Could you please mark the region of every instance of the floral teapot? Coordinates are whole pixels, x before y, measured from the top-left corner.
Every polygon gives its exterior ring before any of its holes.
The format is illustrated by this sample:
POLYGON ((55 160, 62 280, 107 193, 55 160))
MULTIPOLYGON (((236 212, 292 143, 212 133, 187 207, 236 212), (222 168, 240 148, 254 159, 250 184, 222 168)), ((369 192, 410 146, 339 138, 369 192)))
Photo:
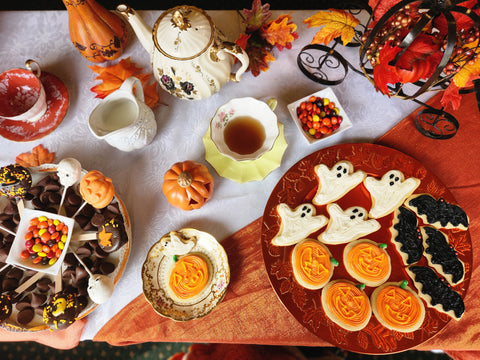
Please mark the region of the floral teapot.
POLYGON ((143 46, 151 55, 151 61, 155 78, 166 91, 182 99, 194 100, 208 97, 219 91, 222 86, 230 80, 240 81, 242 74, 248 69, 249 59, 245 51, 233 43, 224 41, 224 36, 215 26, 206 12, 193 6, 184 5, 175 7, 162 13, 155 23, 152 30, 135 11, 127 5, 121 4, 116 9, 129 23, 143 46), (239 60, 241 65, 235 74, 231 73, 235 57, 239 60))

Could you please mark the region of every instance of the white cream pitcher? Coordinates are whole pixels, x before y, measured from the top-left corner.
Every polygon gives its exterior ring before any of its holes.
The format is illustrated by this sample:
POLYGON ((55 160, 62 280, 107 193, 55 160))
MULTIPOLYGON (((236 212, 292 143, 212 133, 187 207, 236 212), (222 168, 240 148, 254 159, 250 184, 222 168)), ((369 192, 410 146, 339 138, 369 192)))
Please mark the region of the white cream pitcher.
POLYGON ((239 46, 234 43, 225 41, 223 33, 216 27, 208 14, 203 10, 193 6, 181 5, 163 12, 154 24, 153 29, 145 23, 135 10, 124 4, 117 6, 117 12, 125 18, 131 26, 143 46, 150 54, 154 76, 164 90, 181 99, 194 100, 206 98, 219 91, 221 87, 231 80, 237 82, 241 80, 242 75, 247 69, 249 65, 249 58, 246 52, 239 46), (240 66, 236 72, 231 73, 235 58, 239 60, 240 66))
POLYGON ((157 129, 157 125, 153 111, 145 104, 143 90, 141 82, 135 77, 129 77, 124 81, 119 89, 105 97, 102 101, 92 112, 89 118, 89 127, 93 135, 99 139, 103 139, 109 144, 123 151, 131 151, 142 148, 150 143, 156 135, 157 129))

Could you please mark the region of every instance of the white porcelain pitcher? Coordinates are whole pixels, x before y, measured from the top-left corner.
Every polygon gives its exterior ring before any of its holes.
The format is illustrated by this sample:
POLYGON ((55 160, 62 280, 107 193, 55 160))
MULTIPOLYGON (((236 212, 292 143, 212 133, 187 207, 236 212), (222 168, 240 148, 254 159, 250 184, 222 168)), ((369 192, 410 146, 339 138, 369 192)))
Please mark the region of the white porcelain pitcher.
POLYGON ((154 113, 144 102, 144 95, 141 82, 135 77, 129 77, 123 83, 119 89, 105 97, 102 101, 92 112, 89 118, 89 127, 94 136, 123 151, 130 151, 142 148, 150 143, 156 135, 157 129, 154 113))
POLYGON ((144 48, 150 53, 154 76, 164 90, 182 99, 194 100, 206 98, 219 91, 222 86, 231 80, 240 82, 242 74, 247 70, 249 64, 249 58, 247 53, 240 47, 234 43, 226 41, 221 31, 217 29, 207 12, 193 6, 181 5, 163 12, 154 24, 153 29, 145 23, 135 10, 124 4, 117 6, 117 12, 128 21, 144 48), (233 74, 231 73, 235 58, 239 60, 241 67, 233 74))

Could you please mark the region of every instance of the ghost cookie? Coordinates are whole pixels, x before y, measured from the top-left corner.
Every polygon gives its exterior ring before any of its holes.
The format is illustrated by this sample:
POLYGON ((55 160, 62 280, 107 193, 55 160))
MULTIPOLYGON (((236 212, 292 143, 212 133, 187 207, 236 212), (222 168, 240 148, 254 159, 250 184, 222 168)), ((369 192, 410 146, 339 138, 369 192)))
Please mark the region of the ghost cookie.
POLYGON ((337 280, 329 282, 322 290, 321 301, 323 309, 328 318, 344 329, 351 331, 358 331, 364 328, 370 320, 372 312, 369 299, 365 292, 354 284, 346 280, 337 280))
POLYGON ((403 332, 412 332, 418 330, 423 323, 425 316, 425 308, 422 301, 419 297, 412 289, 407 286, 408 282, 406 280, 399 283, 386 283, 374 290, 371 296, 371 304, 373 313, 379 322, 388 329, 403 332))
POLYGON ((390 226, 391 239, 397 250, 400 254, 405 265, 411 265, 419 261, 423 255, 423 240, 422 235, 418 226, 418 221, 416 215, 405 207, 401 206, 394 211, 394 216, 391 228, 390 226))
POLYGON ((465 311, 465 306, 462 298, 459 293, 453 290, 446 281, 438 277, 434 270, 428 267, 422 266, 411 266, 406 268, 407 272, 414 282, 415 286, 418 290, 418 295, 425 300, 428 306, 434 308, 439 312, 444 313, 458 321, 463 315, 465 311))
POLYGON ((305 288, 312 290, 316 290, 320 289, 329 282, 334 272, 334 268, 338 263, 332 256, 330 252, 326 246, 313 239, 306 239, 296 244, 292 252, 291 259, 293 274, 296 281, 305 288))
POLYGON ((318 205, 324 205, 330 203, 339 199, 356 186, 360 184, 364 180, 366 173, 360 170, 354 172, 353 166, 349 161, 343 160, 338 162, 330 169, 326 165, 322 164, 315 166, 314 170, 319 180, 319 183, 316 195, 312 200, 313 204, 318 205))
POLYGON ((321 215, 316 216, 316 209, 312 204, 306 203, 300 205, 293 210, 285 203, 280 203, 276 209, 281 218, 280 227, 279 232, 272 238, 272 244, 278 246, 286 246, 293 245, 306 238, 310 234, 320 229, 327 224, 328 220, 325 216, 321 215))
POLYGON ((389 214, 401 205, 415 190, 420 184, 420 180, 416 178, 412 177, 405 180, 403 173, 397 170, 390 170, 382 176, 383 177, 379 180, 371 176, 367 176, 364 181, 364 184, 371 196, 372 204, 369 214, 371 218, 379 218, 389 214))
POLYGON ((448 240, 448 236, 439 230, 432 227, 422 227, 421 229, 425 250, 424 252, 430 266, 434 268, 438 273, 445 277, 448 282, 453 285, 460 283, 464 278, 465 272, 463 262, 459 260, 455 250, 448 240))
POLYGON ((335 203, 327 205, 327 210, 330 216, 330 218, 326 230, 318 236, 318 240, 324 243, 333 245, 338 244, 347 243, 374 232, 380 229, 381 225, 376 219, 367 219, 367 211, 362 207, 357 206, 348 208, 344 212, 339 205, 335 203))
POLYGON ((438 229, 454 229, 467 230, 469 223, 469 219, 466 213, 460 206, 448 203, 442 198, 436 199, 428 194, 416 194, 408 198, 405 205, 416 213, 424 222, 429 224, 438 229))
POLYGON ((390 277, 391 271, 391 263, 390 258, 385 249, 387 244, 377 244, 377 243, 367 239, 361 239, 350 243, 345 247, 343 255, 343 262, 347 271, 353 278, 367 286, 374 287, 381 285, 390 277))

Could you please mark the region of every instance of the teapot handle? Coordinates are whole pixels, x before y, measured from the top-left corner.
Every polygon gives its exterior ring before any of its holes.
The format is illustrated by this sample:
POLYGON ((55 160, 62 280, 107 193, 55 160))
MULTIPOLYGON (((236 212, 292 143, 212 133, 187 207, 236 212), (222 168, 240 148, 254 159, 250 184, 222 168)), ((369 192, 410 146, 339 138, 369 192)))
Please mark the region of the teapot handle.
POLYGON ((135 86, 135 97, 142 102, 144 102, 144 94, 142 85, 139 79, 135 77, 131 76, 124 81, 120 87, 120 89, 126 91, 130 93, 133 91, 133 87, 135 86))
POLYGON ((247 53, 238 45, 234 43, 230 42, 223 42, 220 48, 217 53, 217 56, 222 57, 222 51, 230 54, 237 58, 241 62, 241 66, 236 73, 232 73, 230 77, 231 81, 239 82, 242 76, 248 68, 249 64, 249 58, 247 53))

